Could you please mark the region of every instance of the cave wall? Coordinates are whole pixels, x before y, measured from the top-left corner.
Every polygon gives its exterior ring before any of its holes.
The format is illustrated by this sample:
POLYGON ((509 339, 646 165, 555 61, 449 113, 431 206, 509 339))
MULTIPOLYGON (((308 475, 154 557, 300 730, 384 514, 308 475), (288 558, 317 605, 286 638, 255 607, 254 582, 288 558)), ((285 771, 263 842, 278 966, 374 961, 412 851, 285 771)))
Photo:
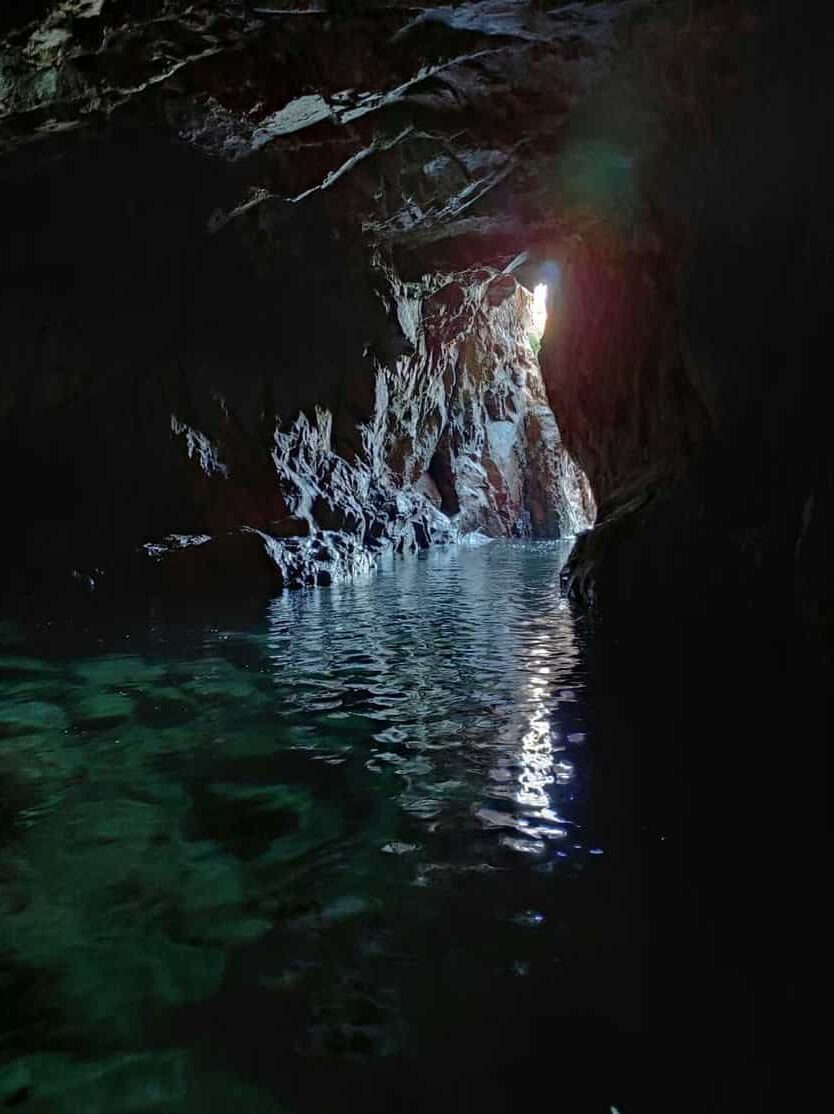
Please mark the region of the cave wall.
POLYGON ((586 210, 576 218, 581 232, 561 257, 560 305, 542 344, 541 363, 566 442, 586 469, 600 504, 596 528, 579 539, 566 577, 571 597, 589 622, 595 752, 615 787, 601 806, 619 835, 616 853, 642 869, 642 984, 652 1035, 642 1108, 750 1112, 813 1105, 821 1036, 815 1017, 827 941, 819 882, 826 870, 834 597, 834 471, 829 427, 833 398, 827 363, 833 179, 827 148, 833 108, 824 35, 792 5, 763 5, 694 5, 676 37, 662 38, 647 72, 632 64, 601 98, 605 122, 618 121, 633 161, 594 162, 570 181, 586 210), (658 119, 653 148, 642 143, 628 104, 653 104, 658 119))
POLYGON ((810 353, 825 345, 826 287, 832 237, 830 206, 831 177, 823 137, 831 131, 832 103, 824 88, 824 63, 806 33, 779 4, 757 15, 737 4, 694 17, 689 34, 664 43, 648 69, 630 64, 600 97, 621 129, 634 134, 632 103, 651 101, 660 120, 653 146, 635 146, 636 170, 617 180, 570 180, 599 219, 563 251, 559 299, 540 352, 544 378, 557 410, 565 442, 585 469, 600 505, 599 528, 581 541, 572 563, 575 596, 618 611, 663 596, 688 615, 703 613, 719 597, 752 612, 775 593, 788 593, 789 611, 799 623, 821 631, 831 621, 833 588, 829 573, 831 464, 824 419, 830 408, 830 383, 810 353), (728 27, 742 29, 731 48, 728 27))
POLYGON ((819 985, 826 771, 834 609, 829 298, 832 242, 828 22, 783 0, 665 0, 571 4, 492 0, 449 6, 280 4, 229 2, 45 0, 0 11, 3 339, 0 452, 4 485, 4 587, 44 587, 69 565, 93 576, 104 557, 136 553, 181 588, 210 583, 325 579, 368 567, 371 540, 404 547, 447 536, 449 516, 498 533, 544 529, 562 514, 551 496, 554 472, 569 480, 569 451, 586 471, 600 510, 597 527, 579 540, 569 572, 572 598, 592 612, 588 653, 595 764, 607 770, 590 795, 611 855, 639 867, 640 960, 648 1023, 640 1038, 645 1109, 750 1112, 813 1106, 798 1096, 817 1048, 801 988, 819 985), (523 294, 501 276, 519 254, 560 267, 540 360, 561 447, 524 343, 523 294))
POLYGON ((581 475, 564 447, 544 387, 533 344, 532 294, 512 276, 482 268, 450 276, 433 276, 422 284, 393 283, 393 297, 415 351, 385 376, 389 428, 386 452, 391 465, 406 482, 423 485, 463 532, 479 530, 490 536, 559 537, 587 524, 592 516, 581 475))
POLYGON ((276 454, 326 458, 336 486, 370 509, 371 533, 411 544, 383 522, 423 516, 419 532, 441 528, 436 505, 492 532, 555 530, 552 458, 570 488, 566 449, 586 471, 600 510, 600 529, 582 542, 573 566, 578 594, 637 600, 664 576, 672 589, 692 556, 732 584, 762 565, 797 583, 800 610, 821 615, 828 606, 823 542, 829 477, 816 415, 827 412, 819 382, 797 358, 816 313, 809 267, 823 275, 827 236, 822 141, 831 123, 811 36, 781 1, 761 6, 740 0, 572 5, 487 0, 459 5, 266 8, 244 0, 211 6, 69 0, 10 10, 3 25, 0 119, 5 211, 19 215, 5 230, 8 328, 6 469, 28 477, 11 495, 11 521, 25 521, 32 506, 50 508, 20 545, 24 567, 63 549, 74 506, 91 528, 77 531, 86 566, 129 539, 265 528, 283 519, 279 540, 315 506, 324 530, 357 529, 358 512, 324 490, 305 503, 292 486, 272 485, 276 454), (497 359, 494 389, 483 387, 486 348, 508 348, 502 305, 492 307, 496 333, 485 346, 479 272, 502 274, 519 252, 560 263, 561 283, 541 352, 545 386, 560 432, 529 398, 517 404, 497 359), (359 458, 390 492, 415 491, 412 511, 377 512, 359 458), (174 414, 176 433, 149 451, 148 437, 174 414), (649 543, 645 516, 669 524, 667 540, 649 543), (706 559, 707 538, 720 537, 727 568, 706 559), (426 339, 438 313, 451 336, 426 339), (196 479, 179 467, 183 451, 202 472, 196 479), (471 335, 462 346, 452 336, 460 317, 471 335), (304 312, 316 323, 303 332, 294 326, 304 312), (771 222, 770 208, 798 216, 771 222), (102 472, 113 491, 95 492, 102 472))
POLYGON ((373 548, 408 549, 476 529, 495 535, 554 535, 585 523, 591 493, 563 444, 526 340, 524 299, 504 266, 537 231, 562 225, 533 168, 557 149, 573 107, 601 80, 646 3, 534 6, 523 0, 488 0, 456 6, 288 4, 278 9, 249 0, 196 5, 175 0, 56 0, 7 10, 0 26, 0 185, 4 210, 16 216, 2 231, 4 310, 9 359, 4 362, 2 467, 22 477, 9 495, 8 516, 19 536, 3 555, 12 589, 47 585, 71 566, 88 585, 117 564, 141 579, 142 552, 161 575, 176 566, 179 585, 210 567, 212 583, 238 561, 264 584, 321 582, 365 568, 373 548))

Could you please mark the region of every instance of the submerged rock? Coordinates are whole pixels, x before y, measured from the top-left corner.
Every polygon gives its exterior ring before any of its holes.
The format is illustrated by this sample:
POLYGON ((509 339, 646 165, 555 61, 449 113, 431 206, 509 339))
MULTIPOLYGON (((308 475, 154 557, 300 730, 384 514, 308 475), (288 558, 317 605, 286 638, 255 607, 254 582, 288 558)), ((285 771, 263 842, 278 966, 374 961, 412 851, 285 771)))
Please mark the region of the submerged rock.
POLYGON ((46 731, 65 731, 69 725, 68 717, 63 709, 54 704, 35 700, 5 701, 0 708, 0 736, 21 735, 46 731))
POLYGON ((117 689, 126 686, 142 686, 157 683, 164 674, 164 668, 135 655, 123 654, 110 654, 104 657, 93 658, 74 662, 72 666, 73 676, 84 684, 96 689, 106 688, 117 689))
POLYGON ((75 722, 82 726, 93 727, 106 727, 113 726, 130 719, 134 712, 134 702, 126 696, 117 693, 97 692, 78 701, 73 707, 72 712, 75 722))
POLYGON ((202 1064, 185 1050, 124 1053, 97 1060, 83 1060, 59 1053, 41 1053, 19 1058, 0 1070, 0 1103, 36 1114, 112 1114, 116 1111, 137 1114, 221 1114, 233 1107, 255 1114, 282 1114, 281 1106, 258 1088, 202 1064))

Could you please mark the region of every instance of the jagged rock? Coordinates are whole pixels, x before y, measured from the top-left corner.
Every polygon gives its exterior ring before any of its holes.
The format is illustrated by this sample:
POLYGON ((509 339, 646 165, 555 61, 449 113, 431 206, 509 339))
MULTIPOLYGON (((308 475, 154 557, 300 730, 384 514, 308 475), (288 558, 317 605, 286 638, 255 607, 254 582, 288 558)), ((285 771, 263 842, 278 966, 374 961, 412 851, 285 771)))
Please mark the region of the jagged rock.
MULTIPOLYGON (((511 276, 484 269, 422 284, 404 284, 385 271, 390 314, 406 325, 409 352, 387 365, 372 356, 363 372, 374 384, 372 409, 356 428, 357 448, 345 456, 334 448, 334 420, 331 411, 317 405, 312 415, 301 412, 287 428, 275 428, 271 458, 275 470, 262 481, 273 486, 287 514, 259 529, 249 525, 220 535, 173 536, 143 547, 159 574, 155 581, 183 591, 199 586, 215 591, 230 587, 230 569, 250 592, 329 584, 369 573, 374 567, 372 553, 389 548, 402 553, 448 542, 477 529, 491 536, 558 536, 583 526, 591 504, 587 493, 577 496, 576 470, 563 449, 530 342, 532 296, 511 276)), ((189 429, 187 442, 192 466, 234 488, 239 447, 221 428, 212 437, 189 429)))
POLYGON ((426 291, 394 283, 399 319, 407 322, 414 351, 387 374, 382 394, 389 417, 386 452, 392 466, 404 480, 429 493, 462 533, 481 528, 493 536, 531 533, 526 483, 539 489, 544 505, 536 516, 534 532, 559 535, 558 508, 565 498, 556 481, 558 434, 548 445, 528 440, 528 433, 538 436, 541 428, 527 424, 535 411, 550 414, 553 430, 557 429, 545 397, 537 363, 529 342, 531 296, 511 277, 485 269, 433 281, 426 291), (531 460, 542 474, 532 478, 531 460))
MULTIPOLYGON (((563 95, 588 81, 577 56, 584 51, 605 71, 619 10, 537 12, 520 2, 470 4, 455 14, 390 5, 367 13, 278 12, 241 0, 211 6, 162 0, 147 10, 118 0, 102 5, 56 1, 7 17, 0 52, 0 147, 7 152, 0 199, 10 212, 37 212, 38 234, 30 236, 26 217, 4 231, 3 257, 12 282, 0 312, 16 358, 5 366, 0 412, 0 467, 24 469, 28 478, 6 513, 21 520, 33 501, 43 509, 19 546, 4 553, 9 592, 118 580, 186 590, 271 592, 282 586, 320 584, 367 572, 379 550, 410 551, 479 530, 494 536, 554 534, 575 526, 564 506, 559 443, 527 338, 525 294, 511 275, 501 275, 502 248, 479 271, 421 265, 420 254, 519 171, 517 135, 506 122, 543 81, 563 95), (54 275, 60 295, 29 296, 41 275, 54 275), (476 123, 482 111, 501 125, 484 129, 476 123)), ((532 115, 541 134, 562 133, 564 111, 539 111, 532 115)))
POLYGON ((436 509, 440 510, 442 503, 442 496, 435 480, 429 472, 424 472, 419 476, 414 485, 415 490, 429 500, 436 509))
POLYGON ((311 587, 331 584, 368 574, 375 566, 373 557, 356 536, 323 530, 310 537, 279 539, 244 526, 237 532, 201 540, 198 546, 158 543, 145 546, 152 568, 146 577, 151 585, 187 594, 194 591, 221 592, 270 593, 286 587, 311 587))

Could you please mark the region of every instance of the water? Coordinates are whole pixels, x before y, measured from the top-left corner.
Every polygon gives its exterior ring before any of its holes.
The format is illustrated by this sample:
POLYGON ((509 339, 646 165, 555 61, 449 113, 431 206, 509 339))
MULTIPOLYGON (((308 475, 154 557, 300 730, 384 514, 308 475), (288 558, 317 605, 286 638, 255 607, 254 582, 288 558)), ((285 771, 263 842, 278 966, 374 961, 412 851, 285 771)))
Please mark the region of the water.
POLYGON ((559 589, 563 543, 496 544, 396 561, 368 582, 280 596, 256 615, 54 624, 0 627, 0 911, 1 1101, 25 1111, 178 1111, 505 1110, 549 1088, 548 1109, 608 1111, 616 1101, 617 987, 610 968, 619 930, 606 853, 589 808, 593 747, 587 728, 582 640, 559 589))

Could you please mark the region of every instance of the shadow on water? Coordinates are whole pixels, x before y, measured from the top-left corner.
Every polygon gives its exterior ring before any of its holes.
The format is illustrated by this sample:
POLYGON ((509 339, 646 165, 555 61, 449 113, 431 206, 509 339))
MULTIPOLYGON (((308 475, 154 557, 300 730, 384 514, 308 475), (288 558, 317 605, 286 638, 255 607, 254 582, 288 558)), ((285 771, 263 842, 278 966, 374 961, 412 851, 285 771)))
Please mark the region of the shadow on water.
POLYGON ((5 625, 0 648, 0 775, 4 804, 0 869, 2 984, 2 1100, 23 1110, 380 1110, 504 1111, 524 1102, 572 1112, 622 1110, 641 1024, 639 870, 618 828, 617 795, 589 734, 584 636, 559 592, 562 543, 524 543, 435 551, 418 560, 397 561, 371 581, 279 596, 257 618, 241 613, 130 621, 5 625))

